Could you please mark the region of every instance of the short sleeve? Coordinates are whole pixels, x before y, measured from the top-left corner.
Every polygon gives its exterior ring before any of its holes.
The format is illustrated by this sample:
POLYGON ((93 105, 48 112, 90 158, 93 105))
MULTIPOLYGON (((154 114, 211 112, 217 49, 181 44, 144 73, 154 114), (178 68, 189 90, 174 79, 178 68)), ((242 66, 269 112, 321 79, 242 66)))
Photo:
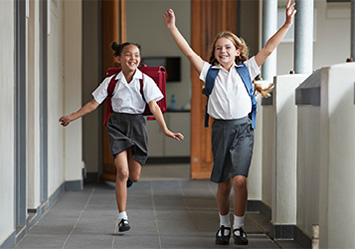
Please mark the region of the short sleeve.
POLYGON ((114 77, 114 74, 113 76, 105 78, 102 82, 92 93, 92 95, 96 102, 98 102, 100 104, 105 100, 108 95, 108 86, 110 82, 112 77, 114 77))
POLYGON ((151 78, 145 74, 144 73, 144 78, 143 91, 144 97, 147 103, 148 103, 153 100, 157 101, 156 102, 164 98, 164 96, 157 85, 152 78, 151 78))
POLYGON ((255 57, 253 57, 247 61, 244 62, 244 64, 248 67, 252 81, 256 77, 261 73, 260 67, 258 66, 256 62, 255 57))
POLYGON ((208 71, 211 65, 210 63, 209 65, 209 63, 205 61, 203 67, 199 76, 200 80, 203 80, 201 81, 205 82, 208 71))

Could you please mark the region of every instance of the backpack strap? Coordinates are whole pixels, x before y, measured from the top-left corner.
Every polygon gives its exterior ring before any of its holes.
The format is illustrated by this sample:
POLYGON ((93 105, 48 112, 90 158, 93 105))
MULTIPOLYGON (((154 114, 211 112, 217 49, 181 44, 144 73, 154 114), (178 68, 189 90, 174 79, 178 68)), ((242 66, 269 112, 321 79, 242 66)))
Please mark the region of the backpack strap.
POLYGON ((105 114, 103 125, 106 126, 109 116, 109 115, 112 111, 112 98, 115 87, 117 83, 117 82, 116 78, 117 74, 111 78, 108 88, 107 107, 105 114))
POLYGON ((140 94, 141 94, 144 101, 145 102, 146 102, 143 91, 143 87, 144 73, 142 73, 142 79, 139 79, 140 85, 140 94))
POLYGON ((219 69, 215 69, 211 67, 213 66, 211 65, 208 71, 206 76, 205 87, 207 99, 206 109, 205 116, 205 127, 208 127, 209 118, 209 114, 207 113, 207 109, 209 97, 212 92, 214 86, 215 80, 219 72, 219 69))
POLYGON ((255 129, 255 124, 257 109, 257 103, 254 92, 254 85, 250 77, 250 73, 248 67, 243 63, 241 63, 236 69, 240 76, 242 80, 251 99, 252 105, 252 110, 249 116, 251 118, 252 122, 252 128, 255 129))

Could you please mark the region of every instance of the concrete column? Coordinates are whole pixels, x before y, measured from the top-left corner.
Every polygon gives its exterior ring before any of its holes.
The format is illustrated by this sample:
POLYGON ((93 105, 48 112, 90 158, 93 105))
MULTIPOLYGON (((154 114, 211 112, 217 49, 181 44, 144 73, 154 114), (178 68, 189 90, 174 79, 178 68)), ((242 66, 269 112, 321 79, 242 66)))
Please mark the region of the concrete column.
MULTIPOLYGON (((277 29, 277 12, 278 8, 277 4, 278 0, 264 0, 262 8, 263 8, 263 17, 262 31, 263 29, 262 38, 262 46, 264 47, 266 43, 271 36, 276 33, 277 29)), ((268 58, 265 62, 262 67, 262 79, 271 82, 276 74, 276 49, 268 58)))
POLYGON ((295 55, 294 60, 295 72, 298 74, 305 74, 313 72, 313 28, 314 4, 314 0, 296 0, 296 5, 297 13, 295 17, 295 38, 294 53, 295 55))
POLYGON ((355 0, 351 0, 351 56, 354 60, 355 58, 355 0))
POLYGON ((274 163, 272 167, 272 214, 270 236, 273 238, 294 238, 293 227, 296 223, 297 205, 296 198, 297 190, 296 192, 297 185, 296 183, 297 177, 297 107, 295 104, 295 89, 310 75, 306 74, 298 74, 296 75, 278 75, 274 80, 273 98, 274 118, 275 125, 274 130, 274 163))

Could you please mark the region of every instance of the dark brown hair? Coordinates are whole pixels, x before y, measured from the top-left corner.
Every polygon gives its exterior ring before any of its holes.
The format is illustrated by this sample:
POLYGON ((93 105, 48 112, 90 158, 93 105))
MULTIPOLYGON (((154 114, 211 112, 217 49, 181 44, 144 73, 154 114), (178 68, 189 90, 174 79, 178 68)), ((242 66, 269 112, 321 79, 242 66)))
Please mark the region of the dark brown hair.
POLYGON ((126 42, 122 44, 118 44, 115 42, 113 42, 111 46, 111 48, 116 52, 113 55, 116 57, 121 55, 122 52, 124 47, 129 45, 133 45, 137 47, 139 49, 140 55, 141 53, 141 45, 137 43, 126 42))

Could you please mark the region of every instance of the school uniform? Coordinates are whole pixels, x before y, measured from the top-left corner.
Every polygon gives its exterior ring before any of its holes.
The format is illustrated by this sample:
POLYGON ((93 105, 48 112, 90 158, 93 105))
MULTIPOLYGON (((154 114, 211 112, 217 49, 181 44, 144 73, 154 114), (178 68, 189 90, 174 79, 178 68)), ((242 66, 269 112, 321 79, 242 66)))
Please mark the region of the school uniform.
MULTIPOLYGON (((248 176, 249 169, 252 156, 254 137, 254 133, 252 127, 252 122, 249 116, 252 110, 252 102, 247 90, 242 80, 235 67, 240 66, 234 63, 228 72, 220 64, 211 67, 219 70, 214 86, 209 98, 207 109, 209 114, 214 120, 212 127, 212 150, 214 158, 214 164, 211 176, 211 180, 218 183, 227 181, 228 179, 237 175, 241 175, 248 176)), ((250 60, 243 62, 249 70, 251 81, 260 73, 260 69, 253 56, 250 60)), ((200 79, 205 82, 207 73, 212 64, 205 62, 202 70, 200 74, 200 79)))
POLYGON ((145 120, 142 114, 144 112, 146 104, 153 100, 158 101, 164 97, 160 90, 155 83, 152 78, 144 74, 138 69, 136 69, 131 82, 128 83, 125 78, 122 71, 116 75, 105 78, 99 86, 92 94, 93 98, 100 104, 104 101, 108 94, 107 90, 112 77, 114 77, 117 81, 111 101, 112 103, 113 114, 106 125, 109 137, 111 151, 113 156, 114 157, 121 152, 130 148, 132 149, 132 157, 142 165, 144 165, 148 155, 147 146, 148 142, 147 137, 147 132, 145 124, 145 120), (143 91, 144 99, 140 91, 140 81, 143 77, 143 91))

